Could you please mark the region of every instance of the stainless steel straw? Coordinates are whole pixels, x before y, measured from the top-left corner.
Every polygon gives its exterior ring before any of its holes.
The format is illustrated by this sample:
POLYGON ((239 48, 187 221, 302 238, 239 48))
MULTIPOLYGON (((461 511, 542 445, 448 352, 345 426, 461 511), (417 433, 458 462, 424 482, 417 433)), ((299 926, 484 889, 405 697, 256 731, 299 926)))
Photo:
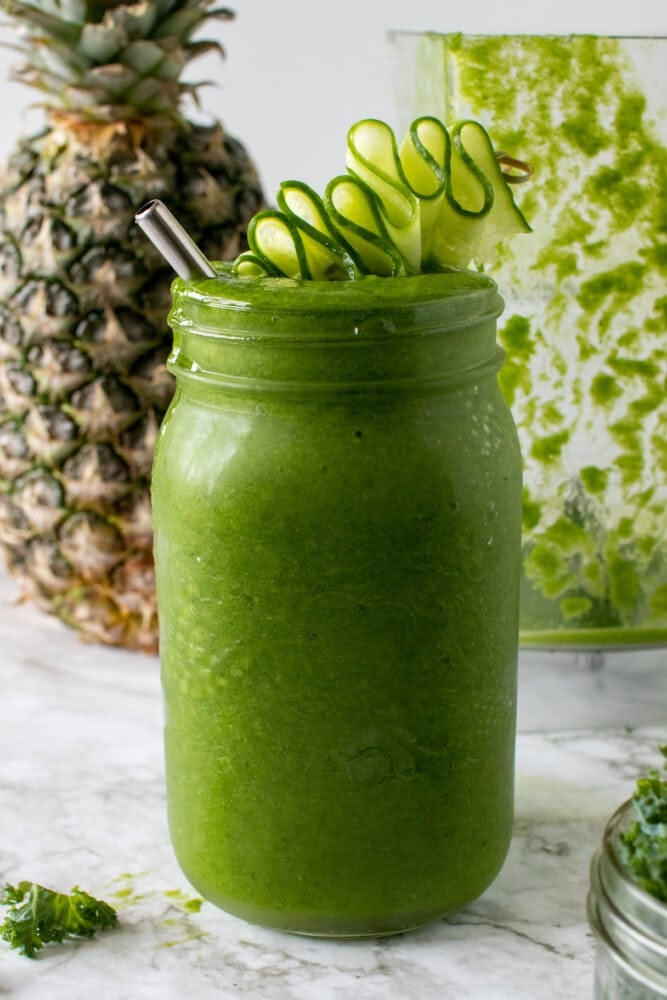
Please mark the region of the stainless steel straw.
POLYGON ((135 222, 142 230, 180 277, 187 279, 202 277, 216 277, 217 273, 210 262, 179 223, 162 201, 156 199, 149 202, 139 209, 135 216, 135 222))

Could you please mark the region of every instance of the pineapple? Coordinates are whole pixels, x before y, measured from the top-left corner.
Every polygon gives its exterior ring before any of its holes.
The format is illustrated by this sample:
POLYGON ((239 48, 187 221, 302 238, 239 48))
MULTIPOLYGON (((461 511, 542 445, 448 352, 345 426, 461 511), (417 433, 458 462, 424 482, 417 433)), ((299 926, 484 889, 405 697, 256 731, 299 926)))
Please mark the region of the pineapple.
POLYGON ((218 124, 193 124, 182 115, 183 99, 198 88, 179 79, 190 59, 219 45, 192 37, 208 19, 231 17, 229 10, 210 9, 211 0, 143 0, 137 3, 90 0, 0 0, 1 8, 21 30, 17 46, 25 60, 16 77, 42 91, 47 125, 38 135, 22 140, 0 174, 0 543, 24 593, 95 641, 153 652, 158 644, 153 565, 149 478, 157 429, 174 390, 165 363, 171 340, 166 323, 172 274, 133 222, 135 210, 152 197, 165 200, 211 259, 233 259, 244 246, 246 224, 263 202, 256 171, 243 147, 218 124))

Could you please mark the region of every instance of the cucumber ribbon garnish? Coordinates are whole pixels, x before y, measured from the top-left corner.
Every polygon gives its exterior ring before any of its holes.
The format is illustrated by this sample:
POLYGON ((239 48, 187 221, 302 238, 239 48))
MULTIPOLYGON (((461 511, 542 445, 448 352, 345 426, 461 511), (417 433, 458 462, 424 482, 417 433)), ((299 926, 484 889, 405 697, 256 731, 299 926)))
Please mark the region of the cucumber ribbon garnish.
POLYGON ((303 181, 283 181, 277 195, 277 208, 261 211, 252 219, 248 231, 249 250, 238 257, 233 267, 240 276, 264 275, 317 280, 350 280, 366 274, 396 276, 415 274, 444 266, 465 267, 474 261, 487 259, 497 242, 512 234, 531 230, 513 197, 510 185, 527 179, 532 172, 530 166, 506 153, 496 153, 484 127, 475 121, 461 121, 448 129, 435 117, 426 116, 415 119, 399 148, 391 127, 376 119, 364 119, 351 127, 347 136, 346 173, 332 179, 321 197, 303 181))

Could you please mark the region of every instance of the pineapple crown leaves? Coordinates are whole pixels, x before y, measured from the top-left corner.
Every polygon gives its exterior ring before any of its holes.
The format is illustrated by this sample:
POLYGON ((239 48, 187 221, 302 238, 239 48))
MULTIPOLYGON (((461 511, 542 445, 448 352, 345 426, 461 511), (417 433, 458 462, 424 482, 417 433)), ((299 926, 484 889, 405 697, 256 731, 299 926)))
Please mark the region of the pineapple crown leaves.
POLYGON ((104 122, 137 117, 154 116, 175 117, 181 99, 186 93, 196 98, 198 88, 205 84, 182 82, 180 78, 186 65, 196 57, 211 51, 225 54, 218 41, 193 38, 200 27, 214 19, 229 20, 234 14, 226 7, 212 7, 213 0, 143 0, 133 3, 93 0, 0 0, 0 8, 22 32, 21 41, 6 46, 20 53, 24 61, 14 72, 13 77, 41 91, 46 95, 42 103, 46 108, 104 122))

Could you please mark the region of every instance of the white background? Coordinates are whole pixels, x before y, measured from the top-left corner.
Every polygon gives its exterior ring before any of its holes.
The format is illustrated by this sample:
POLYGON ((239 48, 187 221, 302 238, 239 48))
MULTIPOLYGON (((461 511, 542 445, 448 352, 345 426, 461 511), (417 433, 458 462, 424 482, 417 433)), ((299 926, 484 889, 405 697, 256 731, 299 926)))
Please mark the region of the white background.
MULTIPOLYGON (((667 0, 421 0, 229 0, 237 15, 234 22, 215 24, 207 35, 221 40, 227 51, 226 62, 210 56, 190 64, 187 79, 213 79, 217 86, 204 89, 202 98, 206 111, 220 118, 228 130, 243 140, 257 161, 268 198, 272 199, 280 180, 300 177, 321 191, 328 179, 343 170, 346 128, 362 117, 380 117, 394 125, 394 102, 386 39, 387 30, 489 33, 532 33, 667 34, 667 0)), ((26 109, 40 96, 19 84, 6 82, 16 54, 0 48, 0 94, 2 109, 0 157, 8 155, 19 133, 36 129, 42 114, 26 109)), ((11 40, 10 32, 3 31, 3 40, 11 40)))

